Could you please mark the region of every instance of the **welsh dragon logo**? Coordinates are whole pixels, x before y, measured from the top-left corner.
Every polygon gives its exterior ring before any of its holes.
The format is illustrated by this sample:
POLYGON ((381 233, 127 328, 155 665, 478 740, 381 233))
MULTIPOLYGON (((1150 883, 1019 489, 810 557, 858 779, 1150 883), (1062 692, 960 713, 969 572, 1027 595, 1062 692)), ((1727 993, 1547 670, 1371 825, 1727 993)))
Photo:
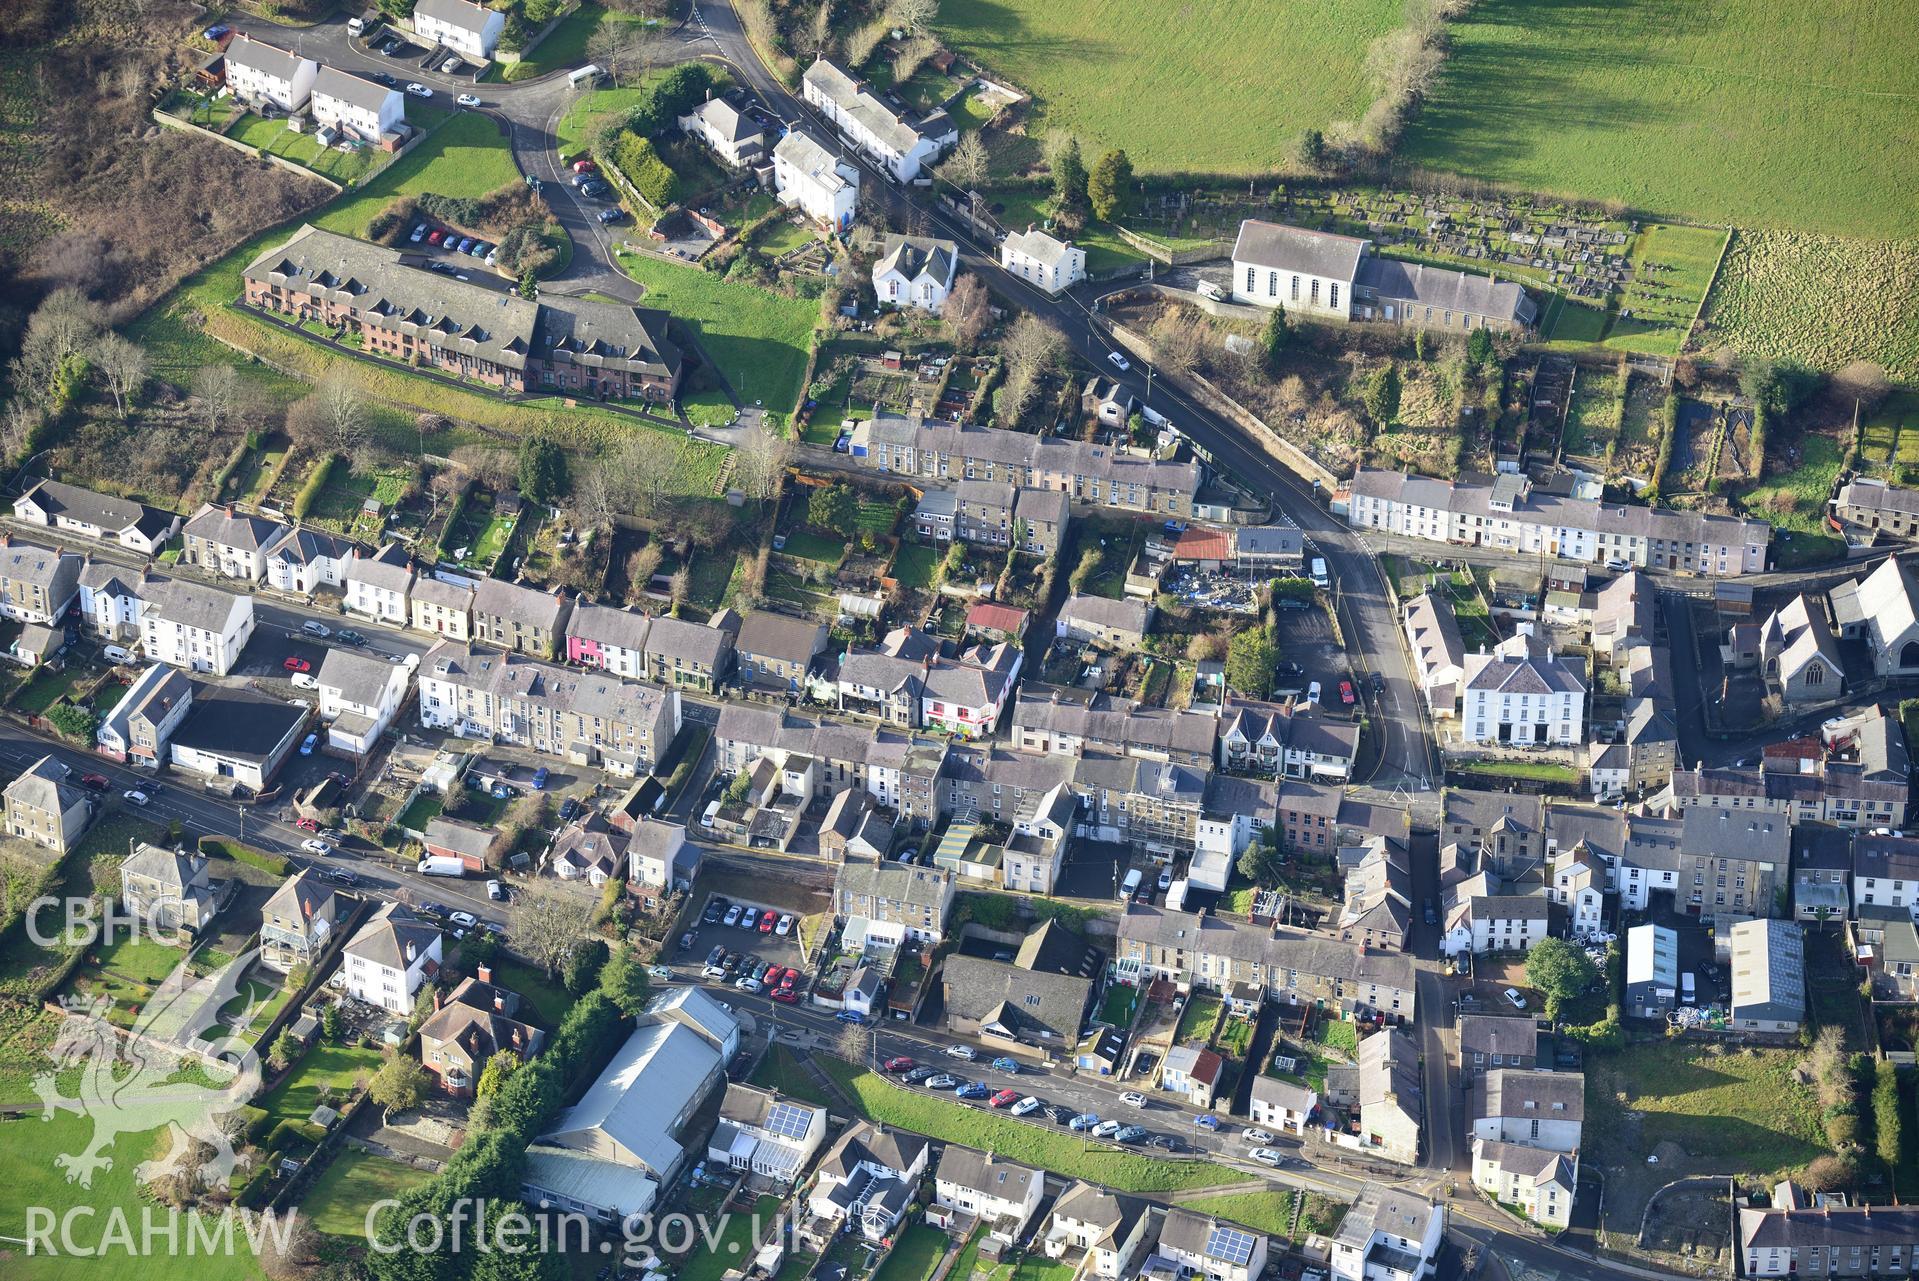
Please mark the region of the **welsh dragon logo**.
MULTIPOLYGON (((142 1135, 165 1127, 171 1140, 167 1153, 136 1168, 140 1182, 179 1172, 199 1141, 211 1146, 212 1156, 198 1163, 197 1180, 206 1187, 228 1187, 237 1162, 230 1133, 222 1121, 251 1100, 261 1083, 258 1056, 245 1038, 215 1028, 222 1010, 239 995, 240 978, 254 954, 248 952, 208 976, 194 977, 184 959, 140 1010, 130 1030, 118 1027, 109 1019, 110 999, 63 998, 67 1014, 50 1054, 56 1068, 36 1075, 33 1085, 43 1104, 42 1120, 50 1121, 63 1110, 93 1120, 93 1134, 84 1150, 54 1157, 68 1182, 91 1188, 95 1172, 113 1169, 114 1156, 108 1155, 119 1135, 142 1135), (62 1094, 60 1085, 68 1080, 78 1086, 72 1095, 62 1094)), ((260 1006, 250 1001, 233 1023, 249 1028, 260 1006)))

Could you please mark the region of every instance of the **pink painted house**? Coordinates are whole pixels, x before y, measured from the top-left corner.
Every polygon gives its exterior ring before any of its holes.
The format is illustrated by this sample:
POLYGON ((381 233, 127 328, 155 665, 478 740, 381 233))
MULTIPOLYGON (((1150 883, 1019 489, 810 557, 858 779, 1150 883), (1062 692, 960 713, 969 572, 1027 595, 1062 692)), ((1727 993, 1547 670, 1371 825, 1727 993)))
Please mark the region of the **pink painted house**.
POLYGON ((600 669, 624 677, 639 679, 646 676, 645 646, 652 619, 644 613, 601 605, 580 599, 576 604, 567 627, 566 657, 569 662, 600 669))

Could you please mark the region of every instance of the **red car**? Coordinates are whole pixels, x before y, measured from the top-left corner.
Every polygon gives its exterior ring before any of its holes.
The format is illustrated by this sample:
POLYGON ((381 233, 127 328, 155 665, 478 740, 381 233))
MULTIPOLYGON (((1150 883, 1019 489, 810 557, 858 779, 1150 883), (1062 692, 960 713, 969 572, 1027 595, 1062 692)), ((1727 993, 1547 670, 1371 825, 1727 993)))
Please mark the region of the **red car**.
POLYGON ((311 671, 311 663, 306 659, 296 656, 290 656, 283 661, 283 666, 288 672, 305 673, 311 671))
POLYGON ((427 236, 427 244, 435 246, 439 246, 446 235, 445 229, 435 229, 427 236))
POLYGON ((788 968, 780 980, 779 990, 785 992, 795 990, 799 977, 799 970, 788 968))
POLYGON ((571 167, 574 173, 585 173, 594 172, 597 168, 596 162, 589 158, 583 158, 574 162, 571 167))
POLYGON ((1342 680, 1338 687, 1342 703, 1349 706, 1354 704, 1355 700, 1354 687, 1350 681, 1342 680))
POLYGON ((772 993, 771 999, 785 1003, 797 1003, 800 999, 798 991, 794 988, 784 987, 772 993))
POLYGON ((1012 1089, 1004 1089, 993 1095, 989 1102, 989 1106, 995 1109, 999 1109, 1019 1100, 1022 1096, 1020 1091, 1012 1089))
POLYGON ((111 786, 110 780, 104 776, 96 773, 86 773, 81 775, 80 780, 81 785, 91 790, 100 791, 108 790, 111 786))
POLYGON ((908 1056, 897 1056, 886 1061, 884 1065, 885 1070, 889 1072, 902 1072, 910 1070, 917 1065, 916 1060, 908 1056))
POLYGON ((778 919, 778 913, 770 909, 765 912, 760 921, 758 929, 761 934, 771 934, 778 919))
POLYGON ((762 989, 769 994, 775 990, 787 971, 783 966, 774 965, 761 977, 762 989))
POLYGON ((316 833, 321 829, 318 820, 308 817, 302 817, 295 820, 295 825, 298 830, 316 833))

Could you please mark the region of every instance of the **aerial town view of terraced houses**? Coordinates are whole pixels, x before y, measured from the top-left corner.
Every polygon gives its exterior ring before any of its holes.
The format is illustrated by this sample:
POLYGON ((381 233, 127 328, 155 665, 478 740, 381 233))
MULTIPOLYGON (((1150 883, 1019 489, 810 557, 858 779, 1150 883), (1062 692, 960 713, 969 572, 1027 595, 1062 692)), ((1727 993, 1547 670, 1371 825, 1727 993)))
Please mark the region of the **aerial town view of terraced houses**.
POLYGON ((0 1279, 26 1281, 1620 1281, 1919 1277, 1919 308, 1919 23, 1888 0, 8 0, 0 14, 0 1279))

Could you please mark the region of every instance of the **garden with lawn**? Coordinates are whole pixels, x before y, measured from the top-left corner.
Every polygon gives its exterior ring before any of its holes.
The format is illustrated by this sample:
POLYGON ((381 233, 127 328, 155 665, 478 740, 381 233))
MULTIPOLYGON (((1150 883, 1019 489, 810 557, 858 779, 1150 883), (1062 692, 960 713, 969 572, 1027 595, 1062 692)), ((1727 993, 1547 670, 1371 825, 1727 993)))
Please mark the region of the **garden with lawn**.
POLYGON ((73 993, 95 1000, 106 999, 113 1003, 106 1017, 118 1026, 131 1027, 157 987, 187 960, 182 947, 129 934, 99 947, 88 961, 82 963, 72 982, 73 993))
POLYGON ((302 1214, 320 1234, 357 1239, 365 1238, 368 1210, 375 1202, 397 1197, 433 1176, 410 1165, 355 1149, 343 1147, 301 1199, 302 1214))
POLYGON ((856 1100, 867 1119, 920 1133, 936 1139, 988 1150, 1005 1159, 1044 1168, 1067 1178, 1079 1178, 1128 1192, 1164 1192, 1241 1181, 1219 1166, 1149 1157, 1088 1142, 1081 1136, 1060 1132, 919 1091, 910 1091, 865 1068, 836 1058, 822 1057, 816 1061, 856 1100))
MULTIPOLYGON (((771 419, 782 422, 796 408, 821 309, 817 300, 787 297, 711 274, 697 268, 621 251, 617 253, 619 267, 646 289, 642 304, 670 311, 676 322, 690 331, 742 406, 762 405, 771 419)), ((717 387, 683 396, 683 405, 695 422, 714 426, 732 420, 732 405, 717 387)))
POLYGON ((577 68, 591 62, 587 47, 603 24, 614 23, 634 24, 643 21, 636 16, 613 10, 593 0, 586 0, 564 18, 528 53, 518 62, 506 65, 503 74, 505 81, 514 83, 532 79, 560 70, 577 68))
POLYGON ((548 1029, 557 1028, 564 1015, 577 1001, 556 978, 550 980, 543 970, 526 963, 499 957, 491 963, 498 982, 509 990, 519 993, 523 999, 522 1014, 531 1012, 533 1021, 548 1029))
POLYGON ((772 1046, 750 1075, 752 1084, 819 1106, 832 1107, 837 1104, 805 1069, 791 1050, 784 1046, 772 1046))
POLYGON ((1175 1203, 1205 1214, 1229 1220, 1282 1241, 1290 1239, 1295 1193, 1292 1189, 1281 1189, 1270 1192, 1235 1193, 1213 1196, 1195 1196, 1176 1199, 1175 1203))
POLYGON ((1845 451, 1830 436, 1809 433, 1801 436, 1796 445, 1797 461, 1790 471, 1776 471, 1764 481, 1746 489, 1734 499, 1747 515, 1770 523, 1775 529, 1772 551, 1774 567, 1784 569, 1821 562, 1844 555, 1844 543, 1823 526, 1826 502, 1844 462, 1845 451))
POLYGON ((316 1045, 301 1058, 287 1077, 271 1091, 255 1100, 254 1105, 268 1112, 267 1130, 285 1119, 304 1123, 320 1104, 322 1092, 330 1092, 337 1105, 343 1102, 361 1078, 370 1079, 377 1072, 381 1061, 381 1052, 363 1047, 323 1043, 316 1045))
POLYGON ((941 559, 940 554, 932 547, 918 542, 902 542, 896 553, 893 569, 893 576, 903 587, 922 590, 930 588, 941 559))
POLYGON ((947 1250, 949 1238, 944 1231, 924 1223, 914 1223, 902 1232, 892 1251, 874 1274, 874 1281, 928 1281, 947 1250))
POLYGON ((362 179, 387 157, 386 153, 367 147, 357 147, 344 151, 336 147, 321 147, 310 130, 293 131, 283 118, 269 119, 249 114, 227 132, 227 136, 248 146, 290 161, 344 185, 350 185, 362 179))

